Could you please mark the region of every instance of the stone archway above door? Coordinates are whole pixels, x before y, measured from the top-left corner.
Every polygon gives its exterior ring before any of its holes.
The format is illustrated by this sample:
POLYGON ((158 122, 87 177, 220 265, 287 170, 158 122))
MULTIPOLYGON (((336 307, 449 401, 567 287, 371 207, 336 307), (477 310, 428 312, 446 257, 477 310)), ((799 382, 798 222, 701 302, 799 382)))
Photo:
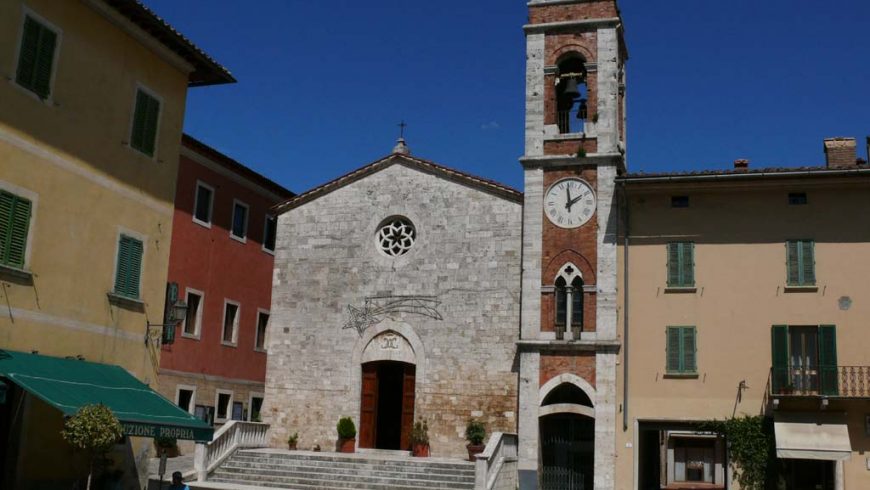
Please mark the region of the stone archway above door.
POLYGON ((403 336, 393 331, 389 330, 381 333, 371 339, 364 349, 360 361, 363 364, 376 361, 396 361, 414 365, 417 364, 415 352, 409 341, 403 336))

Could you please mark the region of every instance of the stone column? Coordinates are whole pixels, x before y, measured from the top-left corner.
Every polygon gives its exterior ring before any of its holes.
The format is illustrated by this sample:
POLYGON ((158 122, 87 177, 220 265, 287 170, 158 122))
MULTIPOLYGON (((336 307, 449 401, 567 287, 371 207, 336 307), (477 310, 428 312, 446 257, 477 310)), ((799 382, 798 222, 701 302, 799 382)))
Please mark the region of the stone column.
POLYGON ((520 368, 519 393, 518 464, 519 486, 520 490, 536 490, 538 486, 539 442, 539 402, 540 356, 539 352, 521 352, 520 357, 520 368))

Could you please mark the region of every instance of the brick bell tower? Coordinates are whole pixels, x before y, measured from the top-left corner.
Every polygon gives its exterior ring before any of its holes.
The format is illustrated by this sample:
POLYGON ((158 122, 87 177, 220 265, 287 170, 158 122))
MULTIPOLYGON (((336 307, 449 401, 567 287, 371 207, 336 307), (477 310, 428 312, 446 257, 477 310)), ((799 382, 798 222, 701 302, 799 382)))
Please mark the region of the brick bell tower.
POLYGON ((548 488, 614 489, 616 418, 617 414, 616 371, 620 341, 617 335, 617 217, 615 177, 625 169, 625 65, 627 54, 617 0, 529 0, 529 24, 524 27, 527 43, 525 154, 521 159, 525 177, 521 335, 517 345, 520 358, 519 416, 519 453, 520 489, 534 489, 545 483, 548 488))

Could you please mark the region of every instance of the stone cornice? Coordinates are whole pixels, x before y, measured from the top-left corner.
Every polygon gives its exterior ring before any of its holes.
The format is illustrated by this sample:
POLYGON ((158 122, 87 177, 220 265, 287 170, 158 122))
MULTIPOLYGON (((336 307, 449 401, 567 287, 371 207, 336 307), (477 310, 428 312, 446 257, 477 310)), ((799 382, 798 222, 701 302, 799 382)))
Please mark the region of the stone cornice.
POLYGON ((612 18, 590 19, 534 24, 528 24, 523 26, 523 30, 528 34, 543 33, 556 30, 567 29, 572 29, 580 27, 618 27, 621 23, 621 19, 617 17, 612 18))
POLYGON ((519 340, 516 345, 519 351, 545 352, 552 351, 600 352, 618 353, 621 347, 621 342, 617 340, 546 340, 519 340))
POLYGON ((582 158, 570 155, 556 155, 525 157, 519 159, 524 168, 553 168, 569 166, 596 165, 594 166, 619 165, 623 165, 624 156, 620 153, 594 153, 582 158))

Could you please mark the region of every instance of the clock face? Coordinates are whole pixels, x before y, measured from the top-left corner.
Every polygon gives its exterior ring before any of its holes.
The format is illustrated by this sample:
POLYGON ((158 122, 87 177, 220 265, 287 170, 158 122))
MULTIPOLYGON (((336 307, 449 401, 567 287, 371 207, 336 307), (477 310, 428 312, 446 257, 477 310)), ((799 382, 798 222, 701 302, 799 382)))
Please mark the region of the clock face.
POLYGON ((558 181, 550 186, 544 198, 544 206, 545 214, 552 223, 563 228, 577 228, 588 222, 594 214, 596 209, 596 198, 590 185, 582 180, 574 178, 568 178, 558 181))

